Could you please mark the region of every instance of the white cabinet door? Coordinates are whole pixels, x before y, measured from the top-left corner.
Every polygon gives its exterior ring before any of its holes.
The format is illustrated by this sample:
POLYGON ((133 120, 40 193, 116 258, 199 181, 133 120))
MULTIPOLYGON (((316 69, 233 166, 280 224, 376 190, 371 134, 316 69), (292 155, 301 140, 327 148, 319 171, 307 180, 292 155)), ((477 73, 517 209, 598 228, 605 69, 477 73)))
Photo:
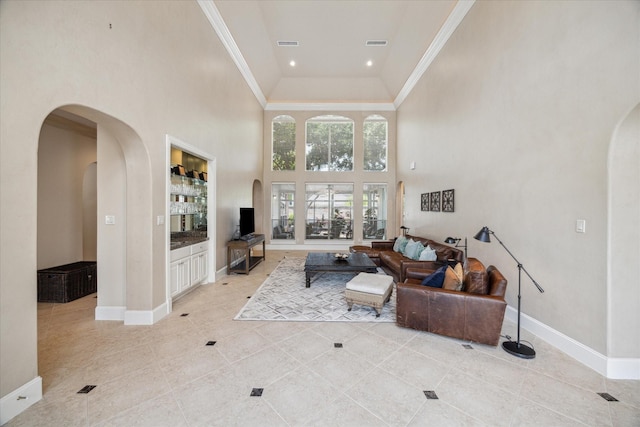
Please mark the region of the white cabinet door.
POLYGON ((192 285, 199 283, 206 279, 208 270, 207 265, 207 251, 192 255, 191 260, 191 281, 192 285))
POLYGON ((195 255, 191 256, 191 285, 198 283, 200 278, 199 276, 200 274, 200 260, 198 256, 199 255, 195 255))
POLYGON ((205 281, 207 280, 208 274, 208 251, 206 251, 199 254, 200 262, 199 266, 200 268, 200 280, 204 282, 205 281))
POLYGON ((172 297, 179 293, 180 287, 179 267, 180 261, 175 261, 170 264, 170 291, 172 297))
POLYGON ((191 286, 190 277, 190 265, 189 258, 178 261, 178 279, 179 287, 178 292, 181 292, 191 286))

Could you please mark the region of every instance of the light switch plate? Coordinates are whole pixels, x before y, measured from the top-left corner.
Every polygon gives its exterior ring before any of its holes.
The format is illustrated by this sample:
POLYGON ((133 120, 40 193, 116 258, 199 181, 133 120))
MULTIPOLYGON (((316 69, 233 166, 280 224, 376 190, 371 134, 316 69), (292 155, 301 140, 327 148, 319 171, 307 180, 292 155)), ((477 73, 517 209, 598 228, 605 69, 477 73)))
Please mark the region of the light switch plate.
POLYGON ((586 221, 582 219, 578 219, 577 221, 576 219, 576 232, 579 233, 586 233, 586 221))
POLYGON ((113 215, 106 215, 105 218, 105 224, 108 225, 115 225, 115 216, 113 215))
POLYGON ((158 217, 157 215, 157 225, 163 225, 165 220, 165 217, 163 215, 159 215, 158 217))

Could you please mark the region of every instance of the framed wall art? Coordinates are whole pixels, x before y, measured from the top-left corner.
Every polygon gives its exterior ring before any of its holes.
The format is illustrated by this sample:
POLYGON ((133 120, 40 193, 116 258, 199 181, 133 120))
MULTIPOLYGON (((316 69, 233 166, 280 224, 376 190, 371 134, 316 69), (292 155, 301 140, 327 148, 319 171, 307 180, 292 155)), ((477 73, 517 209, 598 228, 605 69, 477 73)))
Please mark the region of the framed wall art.
POLYGON ((434 212, 439 212, 440 210, 440 193, 439 191, 437 192, 431 192, 430 195, 430 210, 434 212))
POLYGON ((442 211, 445 212, 454 212, 454 191, 455 190, 451 189, 450 190, 446 190, 442 191, 442 211))
POLYGON ((429 211, 429 193, 422 193, 421 196, 421 211, 429 211))

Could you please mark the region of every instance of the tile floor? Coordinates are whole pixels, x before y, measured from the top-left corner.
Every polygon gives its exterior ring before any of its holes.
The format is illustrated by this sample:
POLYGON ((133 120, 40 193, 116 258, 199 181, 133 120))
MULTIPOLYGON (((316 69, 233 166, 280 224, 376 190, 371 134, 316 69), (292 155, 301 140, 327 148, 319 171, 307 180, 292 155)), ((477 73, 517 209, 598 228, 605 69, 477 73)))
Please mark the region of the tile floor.
MULTIPOLYGON (((474 344, 466 350, 461 341, 380 323, 314 323, 233 321, 232 319, 283 256, 304 256, 303 252, 269 251, 267 260, 246 276, 234 275, 198 288, 175 303, 173 313, 153 326, 124 326, 122 322, 94 321, 95 294, 67 304, 38 304, 39 373, 43 379, 44 398, 11 421, 6 426, 408 426, 640 426, 640 381, 610 381, 523 330, 522 338, 532 342, 538 354, 534 360, 520 360, 497 348, 474 344), (605 391, 620 401, 611 403, 597 395, 605 391), (97 386, 87 394, 77 394, 86 385, 97 386), (433 391, 438 399, 428 399, 424 391, 433 391), (251 396, 253 389, 262 389, 262 396, 251 396)), ((506 321, 503 332, 515 336, 515 325, 506 321)))

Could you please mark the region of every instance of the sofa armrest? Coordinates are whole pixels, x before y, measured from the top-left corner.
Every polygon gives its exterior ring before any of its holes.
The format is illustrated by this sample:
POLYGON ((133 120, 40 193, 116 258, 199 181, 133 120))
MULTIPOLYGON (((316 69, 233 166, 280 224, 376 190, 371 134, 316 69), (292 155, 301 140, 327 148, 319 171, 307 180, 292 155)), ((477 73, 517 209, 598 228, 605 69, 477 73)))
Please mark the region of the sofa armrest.
MULTIPOLYGON (((400 271, 398 275, 399 275, 399 279, 402 283, 407 277, 407 269, 419 270, 423 270, 423 278, 430 274, 434 272, 439 268, 447 264, 439 261, 418 261, 406 258, 401 261, 400 271)), ((413 274, 418 274, 417 272, 413 274)))
POLYGON ((372 242, 371 243, 371 248, 380 251, 385 251, 385 250, 389 251, 393 251, 394 241, 374 241, 372 242))

